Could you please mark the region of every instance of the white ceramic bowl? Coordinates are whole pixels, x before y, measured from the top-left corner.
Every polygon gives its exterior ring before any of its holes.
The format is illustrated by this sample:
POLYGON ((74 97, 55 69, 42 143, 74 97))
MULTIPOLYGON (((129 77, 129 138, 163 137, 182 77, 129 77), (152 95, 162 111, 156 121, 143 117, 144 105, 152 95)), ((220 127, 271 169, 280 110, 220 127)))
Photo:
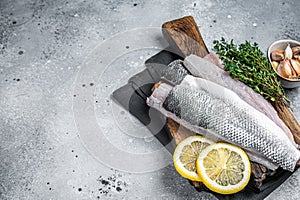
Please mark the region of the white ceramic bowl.
MULTIPOLYGON (((286 39, 287 40, 279 40, 274 42, 269 46, 267 54, 269 62, 271 62, 271 52, 274 50, 283 50, 288 46, 286 45, 290 44, 290 47, 299 46, 300 46, 300 42, 294 40, 290 40, 286 39)), ((300 85, 300 80, 296 80, 288 79, 283 77, 279 74, 278 74, 276 70, 274 70, 278 76, 281 82, 282 82, 282 86, 285 88, 292 88, 299 87, 300 85)))

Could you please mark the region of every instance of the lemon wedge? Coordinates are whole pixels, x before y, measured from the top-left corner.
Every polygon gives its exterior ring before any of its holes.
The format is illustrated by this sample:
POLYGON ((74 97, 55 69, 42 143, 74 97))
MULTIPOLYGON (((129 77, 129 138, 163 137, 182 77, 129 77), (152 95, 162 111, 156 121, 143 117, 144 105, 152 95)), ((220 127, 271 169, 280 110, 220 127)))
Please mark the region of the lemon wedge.
POLYGON ((196 162, 196 168, 200 178, 206 187, 215 192, 222 194, 231 194, 236 193, 242 190, 248 183, 250 179, 251 171, 251 167, 249 159, 246 153, 240 148, 236 146, 230 144, 224 143, 216 143, 209 146, 202 151, 199 156, 196 162))
POLYGON ((174 166, 178 173, 185 178, 186 178, 193 181, 201 181, 201 180, 196 170, 196 161, 201 151, 211 144, 215 143, 214 142, 206 138, 201 136, 195 135, 196 136, 191 136, 185 139, 178 144, 174 152, 173 157, 174 166))

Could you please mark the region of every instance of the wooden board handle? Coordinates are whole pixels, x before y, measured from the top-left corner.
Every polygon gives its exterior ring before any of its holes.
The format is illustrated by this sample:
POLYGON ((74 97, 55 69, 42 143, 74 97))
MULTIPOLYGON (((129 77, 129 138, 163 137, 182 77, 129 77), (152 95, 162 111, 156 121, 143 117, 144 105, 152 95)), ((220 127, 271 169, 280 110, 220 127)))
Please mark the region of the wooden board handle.
POLYGON ((183 57, 185 57, 191 54, 194 54, 200 57, 203 57, 209 53, 209 52, 200 33, 197 25, 193 17, 191 16, 187 16, 182 18, 167 22, 165 22, 162 26, 162 32, 164 37, 168 42, 175 52, 183 57))

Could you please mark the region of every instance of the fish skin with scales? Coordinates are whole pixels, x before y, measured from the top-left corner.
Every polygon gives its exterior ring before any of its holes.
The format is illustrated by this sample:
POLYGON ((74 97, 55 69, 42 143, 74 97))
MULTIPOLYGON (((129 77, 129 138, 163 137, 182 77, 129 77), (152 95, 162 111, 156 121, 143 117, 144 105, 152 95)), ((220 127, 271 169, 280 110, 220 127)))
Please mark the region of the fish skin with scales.
POLYGON ((263 113, 278 125, 284 132, 289 138, 294 146, 300 149, 300 145, 296 144, 294 137, 290 130, 282 120, 281 120, 273 106, 259 94, 243 83, 237 80, 231 78, 229 72, 225 71, 222 63, 217 54, 211 53, 202 58, 195 55, 191 55, 185 58, 184 61, 176 60, 169 64, 168 69, 167 67, 163 73, 163 79, 167 79, 171 83, 176 85, 181 83, 185 76, 189 74, 198 77, 211 81, 229 89, 238 94, 239 97, 241 98, 257 110, 263 113))
POLYGON ((186 75, 180 84, 173 87, 160 85, 147 100, 148 105, 157 109, 167 116, 184 125, 192 130, 198 129, 201 134, 202 130, 208 137, 231 143, 241 147, 251 154, 250 159, 255 161, 266 166, 266 163, 260 161, 261 159, 270 161, 286 170, 294 171, 296 164, 299 160, 300 156, 300 152, 291 142, 282 129, 266 116, 252 107, 244 101, 235 93, 230 90, 210 81, 204 79, 186 75), (162 93, 160 87, 165 88, 162 93), (256 161, 255 158, 261 158, 256 161))

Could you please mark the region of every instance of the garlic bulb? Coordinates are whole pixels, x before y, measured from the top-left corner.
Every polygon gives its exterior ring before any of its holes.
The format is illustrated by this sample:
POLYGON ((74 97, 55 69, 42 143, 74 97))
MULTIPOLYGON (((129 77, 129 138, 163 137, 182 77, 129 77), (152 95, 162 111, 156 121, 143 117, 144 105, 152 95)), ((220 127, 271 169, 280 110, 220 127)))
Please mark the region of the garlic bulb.
POLYGON ((282 77, 287 78, 291 78, 293 75, 293 71, 292 71, 290 62, 288 60, 285 60, 281 61, 277 68, 277 71, 282 77))
POLYGON ((292 48, 290 43, 286 44, 286 48, 284 50, 280 49, 276 49, 271 52, 271 54, 269 54, 270 58, 270 62, 273 69, 282 77, 288 79, 295 79, 300 80, 300 45, 293 43, 292 44, 292 48))
POLYGON ((292 59, 293 55, 292 49, 291 48, 289 43, 284 52, 285 59, 289 60, 292 59))

